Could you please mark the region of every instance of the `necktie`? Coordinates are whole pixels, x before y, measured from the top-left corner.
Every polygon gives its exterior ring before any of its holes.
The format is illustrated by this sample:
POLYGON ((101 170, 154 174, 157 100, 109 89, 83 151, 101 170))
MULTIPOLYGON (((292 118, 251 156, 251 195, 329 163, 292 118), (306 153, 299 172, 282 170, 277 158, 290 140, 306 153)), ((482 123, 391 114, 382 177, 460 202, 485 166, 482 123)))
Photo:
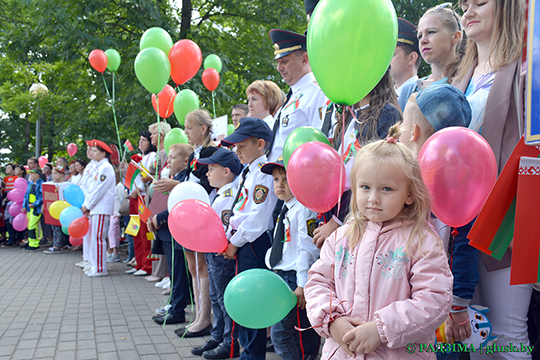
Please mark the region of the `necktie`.
MULTIPOLYGON (((233 215, 234 213, 234 208, 238 200, 244 186, 247 176, 247 175, 249 172, 249 166, 246 166, 242 173, 242 180, 239 187, 234 200, 231 208, 229 220, 233 215)), ((230 224, 227 224, 227 230, 229 225, 230 224)))
POLYGON ((282 258, 282 255, 284 243, 284 237, 285 233, 284 228, 284 219, 288 210, 287 206, 284 205, 280 213, 278 220, 275 237, 272 244, 272 249, 270 255, 269 261, 271 268, 275 267, 279 262, 282 258))
POLYGON ((281 111, 283 107, 287 104, 290 99, 292 95, 292 88, 290 88, 287 94, 286 99, 283 104, 281 109, 279 111, 279 115, 275 120, 272 132, 273 132, 272 137, 272 141, 266 153, 267 156, 271 151, 272 150, 276 134, 279 128, 279 125, 281 121, 281 111))

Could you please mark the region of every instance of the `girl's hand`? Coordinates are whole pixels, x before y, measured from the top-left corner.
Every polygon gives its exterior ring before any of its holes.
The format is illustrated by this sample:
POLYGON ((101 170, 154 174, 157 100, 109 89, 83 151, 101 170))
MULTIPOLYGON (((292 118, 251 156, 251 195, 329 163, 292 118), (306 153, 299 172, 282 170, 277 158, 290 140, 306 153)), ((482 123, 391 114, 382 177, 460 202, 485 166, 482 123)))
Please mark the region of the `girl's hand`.
POLYGON ((132 199, 137 199, 139 195, 139 190, 136 186, 135 189, 130 193, 129 198, 132 199))
POLYGON ((30 209, 31 208, 34 208, 34 205, 33 204, 29 204, 30 209))
POLYGON ((355 357, 356 356, 353 352, 349 350, 349 346, 344 340, 344 335, 351 331, 355 329, 356 326, 360 325, 361 321, 357 319, 352 318, 343 316, 344 317, 339 317, 332 322, 329 328, 330 333, 334 339, 348 355, 355 357))
POLYGON ((325 240, 339 227, 339 224, 334 221, 334 219, 332 219, 324 225, 320 225, 314 232, 313 242, 319 250, 321 249, 323 245, 325 240))
POLYGON ((343 338, 344 343, 348 344, 349 351, 359 353, 363 353, 368 354, 372 352, 381 344, 381 340, 379 335, 375 321, 371 321, 358 326, 344 335, 343 338))
POLYGON ((448 316, 445 322, 445 335, 448 343, 453 339, 455 341, 463 341, 470 337, 472 332, 467 309, 465 311, 454 313, 452 313, 452 317, 448 316), (458 324, 465 323, 462 325, 458 324))
POLYGON ((306 299, 305 301, 304 291, 303 287, 297 287, 294 292, 297 297, 297 306, 301 308, 301 309, 305 309, 306 305, 306 299))
POLYGON ((155 183, 154 184, 154 190, 158 191, 162 193, 169 192, 178 184, 181 182, 171 179, 162 178, 155 183))
POLYGON ((218 255, 222 255, 227 259, 233 260, 235 259, 238 248, 239 247, 237 247, 231 243, 229 243, 227 249, 223 252, 218 253, 218 255))

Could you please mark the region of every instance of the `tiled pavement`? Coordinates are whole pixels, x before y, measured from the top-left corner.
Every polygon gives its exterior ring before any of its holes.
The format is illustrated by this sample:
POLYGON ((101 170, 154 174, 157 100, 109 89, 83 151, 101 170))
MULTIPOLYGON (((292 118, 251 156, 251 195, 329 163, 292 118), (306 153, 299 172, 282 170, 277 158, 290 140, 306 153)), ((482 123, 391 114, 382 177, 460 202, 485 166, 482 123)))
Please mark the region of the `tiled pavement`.
MULTIPOLYGON (((166 297, 161 295, 161 289, 139 277, 123 274, 128 267, 122 263, 109 264, 109 276, 101 278, 89 278, 73 264, 81 260, 81 252, 66 252, 56 255, 48 255, 41 252, 25 252, 18 248, 0 248, 0 360, 11 359, 98 359, 102 360, 117 359, 135 360, 140 359, 203 359, 190 353, 192 347, 203 344, 208 338, 181 339, 174 334, 174 330, 181 325, 166 325, 164 330, 150 319, 153 311, 165 303, 166 297)), ((280 359, 273 353, 268 353, 266 359, 271 360, 280 359)))

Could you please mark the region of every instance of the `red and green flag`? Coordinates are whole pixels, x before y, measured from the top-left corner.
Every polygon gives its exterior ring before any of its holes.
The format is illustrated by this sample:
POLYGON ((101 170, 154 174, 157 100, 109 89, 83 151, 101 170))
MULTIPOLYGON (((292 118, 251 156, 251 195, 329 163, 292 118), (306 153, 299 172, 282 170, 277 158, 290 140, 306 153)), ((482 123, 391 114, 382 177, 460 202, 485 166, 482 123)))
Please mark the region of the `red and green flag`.
POLYGON ((152 213, 144 204, 144 202, 141 197, 139 197, 138 202, 138 211, 140 219, 144 221, 146 223, 152 214, 152 213))
POLYGON ((130 151, 128 152, 134 151, 134 148, 129 140, 130 139, 127 139, 124 144, 123 146, 124 146, 126 152, 130 151))
POLYGON ((124 184, 130 191, 136 178, 141 172, 141 171, 135 164, 133 160, 129 162, 129 165, 126 174, 124 184))

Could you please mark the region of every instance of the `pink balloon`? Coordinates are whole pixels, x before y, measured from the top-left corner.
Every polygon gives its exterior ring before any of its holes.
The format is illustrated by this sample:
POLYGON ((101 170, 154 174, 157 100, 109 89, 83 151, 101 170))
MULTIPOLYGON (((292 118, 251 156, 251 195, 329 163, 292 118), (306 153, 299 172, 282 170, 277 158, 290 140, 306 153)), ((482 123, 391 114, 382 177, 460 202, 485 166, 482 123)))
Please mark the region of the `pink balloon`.
POLYGON ((190 199, 181 201, 173 207, 169 215, 168 222, 170 231, 174 238, 179 244, 192 251, 205 252, 219 252, 224 251, 227 247, 228 242, 226 238, 222 222, 214 209, 209 205, 199 200, 190 199))
POLYGON ((14 217, 12 224, 13 228, 17 231, 22 231, 26 229, 28 225, 28 219, 26 214, 21 213, 14 217))
POLYGON ((26 192, 28 183, 26 179, 24 178, 17 178, 14 182, 14 189, 19 189, 25 192, 26 192))
POLYGON ((48 160, 45 156, 40 156, 38 160, 39 165, 42 169, 48 161, 48 160))
POLYGON ((449 127, 437 132, 426 141, 419 154, 418 158, 424 180, 432 198, 432 211, 439 220, 452 227, 459 227, 467 224, 477 216, 488 196, 497 178, 497 170, 495 157, 490 146, 484 138, 475 131, 462 127, 449 127))
POLYGON ((9 208, 9 214, 14 217, 21 213, 22 205, 23 204, 19 202, 15 202, 11 204, 9 208))
POLYGON ((300 145, 292 154, 289 160, 287 171, 287 178, 290 189, 299 202, 309 209, 319 213, 323 213, 328 211, 336 205, 343 192, 345 186, 346 176, 344 166, 339 155, 333 148, 326 144, 316 141, 312 141, 300 145))
POLYGON ((83 239, 81 238, 74 238, 71 236, 70 235, 69 240, 70 244, 73 246, 78 246, 83 244, 83 239))
POLYGON ((25 191, 24 191, 20 189, 16 188, 8 192, 7 196, 10 201, 18 202, 22 203, 24 199, 25 191))
POLYGON ((69 156, 73 156, 77 153, 78 149, 77 145, 73 143, 71 143, 67 145, 67 151, 69 155, 69 156))

